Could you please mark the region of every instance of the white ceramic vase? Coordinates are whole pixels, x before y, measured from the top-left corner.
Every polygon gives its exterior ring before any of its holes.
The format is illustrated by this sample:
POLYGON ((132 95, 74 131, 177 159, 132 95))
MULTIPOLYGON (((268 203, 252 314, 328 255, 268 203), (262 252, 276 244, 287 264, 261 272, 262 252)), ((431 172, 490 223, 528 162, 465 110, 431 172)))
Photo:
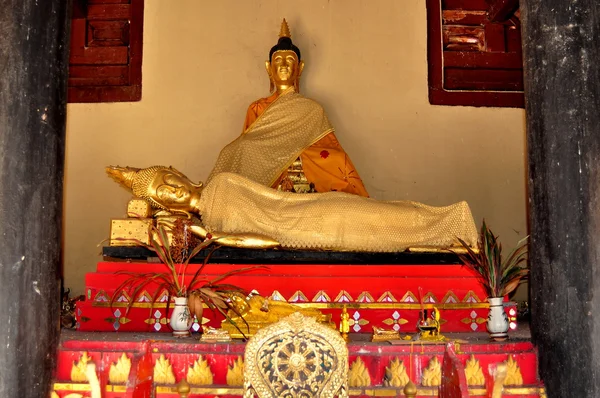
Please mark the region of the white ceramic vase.
POLYGON ((487 299, 490 307, 487 324, 487 328, 491 339, 498 341, 502 341, 507 339, 508 337, 509 324, 508 317, 504 309, 503 301, 503 297, 491 297, 487 299))
POLYGON ((189 329, 192 321, 187 303, 187 297, 174 297, 175 305, 171 314, 170 321, 169 323, 173 331, 173 335, 176 337, 186 337, 190 335, 189 329))

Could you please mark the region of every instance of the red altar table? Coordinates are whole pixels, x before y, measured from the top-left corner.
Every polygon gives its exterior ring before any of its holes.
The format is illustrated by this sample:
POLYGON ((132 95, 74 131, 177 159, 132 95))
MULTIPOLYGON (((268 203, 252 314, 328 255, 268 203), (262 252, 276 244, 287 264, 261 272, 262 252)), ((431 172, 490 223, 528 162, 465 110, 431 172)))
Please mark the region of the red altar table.
MULTIPOLYGON (((512 370, 510 381, 504 386, 502 396, 538 397, 546 394, 537 374, 537 354, 532 344, 518 330, 513 340, 503 343, 490 342, 485 327, 488 310, 485 294, 474 274, 449 256, 390 255, 323 253, 225 251, 220 257, 213 258, 202 272, 209 278, 252 264, 266 266, 230 278, 226 281, 275 300, 281 300, 303 307, 317 308, 332 315, 332 320, 339 323, 341 310, 346 306, 351 318, 349 350, 350 375, 350 395, 354 397, 401 396, 404 383, 409 379, 417 385, 417 397, 489 397, 493 388, 495 368, 503 362, 512 370), (440 310, 443 333, 452 343, 400 342, 396 344, 369 342, 373 325, 414 335, 420 310, 434 307, 440 310)), ((75 392, 87 397, 90 386, 84 382, 73 380, 73 368, 83 360, 96 362, 99 379, 107 397, 179 397, 176 384, 183 379, 193 380, 190 397, 241 397, 244 343, 238 339, 228 343, 199 343, 197 333, 186 339, 172 339, 168 325, 169 310, 168 295, 151 285, 135 297, 117 289, 128 276, 121 272, 149 272, 164 271, 163 265, 135 257, 130 261, 106 261, 98 263, 96 271, 86 275, 85 301, 77 304, 76 314, 78 331, 64 332, 60 347, 54 389, 59 398, 75 392), (124 368, 123 361, 130 363, 125 380, 111 382, 111 371, 124 368), (199 369, 203 372, 202 377, 189 375, 199 369)), ((516 305, 507 301, 505 305, 512 327, 516 330, 516 305)), ((222 319, 205 310, 209 325, 219 327, 222 319)), ((186 273, 189 279, 200 264, 190 264, 186 273)), ((192 327, 192 332, 200 328, 197 321, 192 327)))
MULTIPOLYGON (((185 378, 191 385, 190 398, 217 397, 240 397, 242 393, 242 378, 244 343, 240 341, 228 343, 201 343, 194 337, 175 339, 165 334, 137 333, 92 333, 65 331, 61 337, 53 392, 60 398, 75 392, 86 398, 90 396, 90 384, 79 379, 77 370, 83 362, 94 362, 101 387, 107 398, 139 398, 143 397, 178 398, 177 384, 185 378)), ((501 343, 489 342, 486 333, 447 334, 450 343, 403 342, 396 344, 367 342, 368 334, 353 334, 349 343, 349 392, 351 397, 403 397, 403 387, 409 379, 417 386, 417 397, 490 397, 495 383, 495 371, 501 363, 507 366, 507 373, 501 391, 501 397, 545 397, 544 387, 537 374, 537 352, 522 331, 513 341, 501 343)))
MULTIPOLYGON (((488 310, 485 293, 472 271, 458 264, 345 264, 303 263, 293 264, 269 263, 264 261, 265 269, 257 269, 244 274, 233 276, 226 281, 275 300, 281 300, 301 306, 317 308, 332 315, 332 321, 339 322, 342 307, 347 307, 351 320, 351 333, 372 332, 372 327, 376 326, 411 333, 415 330, 421 308, 439 308, 441 315, 443 332, 471 332, 484 331, 488 310)), ((128 291, 115 291, 128 276, 118 272, 143 272, 164 271, 164 265, 144 262, 99 262, 95 273, 86 274, 86 300, 77 306, 77 329, 81 331, 140 331, 169 332, 167 297, 166 292, 155 292, 156 287, 151 285, 137 297, 130 297, 128 291)), ((203 273, 209 278, 248 264, 222 263, 211 263, 206 266, 203 273)), ((516 329, 516 307, 514 303, 506 302, 505 307, 511 321, 511 328, 516 329)), ((205 310, 205 317, 211 326, 219 327, 222 317, 205 310)), ((198 264, 190 264, 187 270, 188 278, 197 270, 198 264)), ((191 329, 197 331, 200 327, 196 322, 191 329)))

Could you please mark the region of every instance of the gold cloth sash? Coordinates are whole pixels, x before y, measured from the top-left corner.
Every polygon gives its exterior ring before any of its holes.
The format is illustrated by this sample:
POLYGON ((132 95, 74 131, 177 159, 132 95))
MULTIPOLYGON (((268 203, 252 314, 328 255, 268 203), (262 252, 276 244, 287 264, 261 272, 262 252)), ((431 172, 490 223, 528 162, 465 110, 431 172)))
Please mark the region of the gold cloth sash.
POLYGON ((399 252, 408 249, 441 249, 459 245, 455 237, 459 237, 474 247, 477 241, 477 230, 468 204, 464 201, 446 207, 434 207, 411 201, 381 201, 341 192, 302 194, 277 191, 238 175, 230 173, 219 173, 204 187, 200 202, 200 210, 206 230, 228 233, 256 233, 271 237, 287 248, 369 252, 399 252))
POLYGON ((246 131, 246 132, 228 145, 222 150, 212 171, 207 180, 208 184, 217 174, 225 172, 236 173, 269 187, 273 185, 276 180, 298 157, 304 150, 326 135, 333 131, 323 109, 318 103, 291 90, 281 94, 246 131))

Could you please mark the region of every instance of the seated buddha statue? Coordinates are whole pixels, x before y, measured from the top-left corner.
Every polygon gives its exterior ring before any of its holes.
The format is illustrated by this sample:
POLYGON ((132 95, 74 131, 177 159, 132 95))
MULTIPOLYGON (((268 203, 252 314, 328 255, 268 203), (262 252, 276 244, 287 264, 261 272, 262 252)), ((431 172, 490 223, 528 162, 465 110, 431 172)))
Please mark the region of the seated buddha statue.
POLYGON ((269 187, 284 191, 297 192, 325 192, 334 191, 345 192, 367 197, 368 194, 353 164, 335 136, 334 130, 323 109, 318 103, 299 94, 299 80, 304 67, 299 48, 293 44, 288 26, 284 18, 277 44, 271 48, 266 66, 270 81, 272 94, 268 97, 257 100, 249 106, 241 135, 222 150, 213 169, 208 178, 207 184, 217 175, 224 172, 236 173, 269 187))
POLYGON ((182 173, 170 167, 155 166, 144 169, 112 166, 107 168, 107 173, 120 184, 131 191, 137 197, 146 199, 155 209, 167 210, 174 214, 182 214, 188 217, 198 216, 202 223, 191 227, 192 232, 201 237, 207 237, 209 233, 222 245, 251 248, 266 248, 279 246, 291 249, 301 249, 370 252, 401 252, 407 249, 434 250, 460 247, 457 237, 473 247, 477 241, 477 231, 468 204, 464 201, 440 208, 411 201, 381 201, 343 192, 329 192, 308 194, 278 191, 239 174, 224 172, 216 174, 206 185, 193 183, 182 173))

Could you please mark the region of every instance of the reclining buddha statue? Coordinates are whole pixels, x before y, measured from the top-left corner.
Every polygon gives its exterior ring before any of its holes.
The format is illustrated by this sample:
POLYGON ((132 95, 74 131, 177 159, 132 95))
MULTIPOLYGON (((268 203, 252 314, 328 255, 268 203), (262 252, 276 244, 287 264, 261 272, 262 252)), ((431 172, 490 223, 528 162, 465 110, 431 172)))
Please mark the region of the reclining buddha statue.
POLYGON ((434 207, 411 201, 381 201, 343 192, 305 193, 284 192, 276 190, 236 173, 224 172, 215 175, 206 185, 193 183, 184 174, 170 167, 157 166, 141 169, 128 167, 108 166, 106 172, 116 181, 129 190, 137 197, 146 199, 155 209, 167 210, 172 214, 181 214, 189 217, 198 216, 202 223, 191 227, 193 233, 205 238, 209 233, 222 245, 252 248, 282 247, 292 249, 302 249, 371 252, 399 252, 408 249, 435 250, 458 247, 457 237, 474 246, 477 241, 477 231, 468 204, 463 202, 443 207, 434 207))
POLYGON ((321 192, 338 191, 367 196, 367 192, 352 162, 337 140, 334 131, 321 106, 313 100, 303 97, 298 91, 299 81, 304 65, 299 48, 292 43, 288 25, 284 18, 278 42, 270 51, 266 67, 271 84, 272 93, 269 97, 260 99, 251 104, 248 109, 242 134, 222 150, 207 182, 222 172, 236 173, 267 186, 285 191, 300 192, 321 192))

